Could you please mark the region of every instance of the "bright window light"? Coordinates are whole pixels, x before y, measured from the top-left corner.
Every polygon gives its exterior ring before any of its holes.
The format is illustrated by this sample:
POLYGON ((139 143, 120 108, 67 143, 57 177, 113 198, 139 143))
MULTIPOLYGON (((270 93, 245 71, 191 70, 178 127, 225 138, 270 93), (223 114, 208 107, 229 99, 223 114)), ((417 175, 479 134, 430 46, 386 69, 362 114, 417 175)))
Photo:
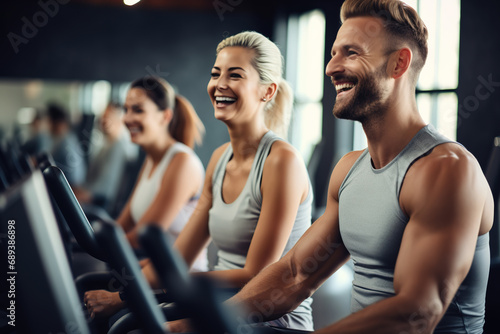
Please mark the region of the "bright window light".
POLYGON ((458 85, 459 32, 460 30, 460 0, 450 0, 426 1, 422 0, 417 2, 419 12, 429 31, 429 37, 428 42, 429 52, 427 60, 420 77, 418 88, 422 90, 443 89, 455 89, 458 85))
POLYGON ((433 124, 440 133, 451 139, 456 140, 458 99, 456 93, 452 92, 450 93, 432 93, 434 94, 422 93, 417 95, 417 102, 420 113, 425 122, 433 124))
POLYGON ((91 110, 93 113, 98 115, 102 113, 106 107, 109 101, 110 97, 111 90, 111 86, 110 82, 104 80, 100 80, 93 83, 92 88, 92 95, 91 110))
POLYGON ((124 4, 130 6, 132 6, 138 3, 139 2, 141 1, 139 0, 124 0, 124 4))
POLYGON ((314 102, 310 103, 297 104, 295 112, 295 124, 299 124, 300 126, 299 136, 294 138, 296 141, 296 148, 300 151, 305 162, 309 162, 315 144, 319 143, 321 139, 322 114, 323 108, 321 103, 314 102))
POLYGON ((367 139, 363 129, 361 123, 357 122, 354 122, 353 146, 353 150, 361 150, 367 148, 367 139))
POLYGON ((458 101, 456 91, 458 84, 459 52, 460 14, 460 0, 417 0, 417 10, 426 24, 429 31, 429 37, 428 42, 429 52, 426 64, 421 72, 417 88, 422 91, 417 96, 417 104, 420 112, 425 121, 432 124, 443 134, 452 140, 456 140, 458 101))
POLYGON ((325 38, 325 16, 320 10, 314 10, 301 15, 293 15, 288 19, 287 61, 286 68, 287 78, 294 90, 295 99, 294 110, 290 132, 290 141, 301 153, 304 160, 308 162, 315 145, 321 140, 322 130, 322 105, 321 101, 323 97, 325 38))
POLYGON ((323 14, 320 10, 315 10, 300 16, 299 21, 299 32, 298 63, 300 67, 297 74, 296 92, 298 99, 318 101, 322 98, 323 94, 324 63, 325 27, 325 19, 323 14))
POLYGON ((451 139, 456 140, 457 126, 457 121, 458 99, 456 93, 443 93, 438 95, 437 107, 439 111, 437 114, 437 125, 438 129, 442 134, 451 139))
POLYGON ((417 1, 419 0, 406 0, 402 1, 404 2, 415 9, 415 10, 419 9, 417 7, 417 1))
POLYGON ((20 109, 19 110, 17 114, 17 120, 19 124, 23 124, 24 125, 29 124, 34 120, 36 113, 36 109, 31 107, 24 107, 20 109))

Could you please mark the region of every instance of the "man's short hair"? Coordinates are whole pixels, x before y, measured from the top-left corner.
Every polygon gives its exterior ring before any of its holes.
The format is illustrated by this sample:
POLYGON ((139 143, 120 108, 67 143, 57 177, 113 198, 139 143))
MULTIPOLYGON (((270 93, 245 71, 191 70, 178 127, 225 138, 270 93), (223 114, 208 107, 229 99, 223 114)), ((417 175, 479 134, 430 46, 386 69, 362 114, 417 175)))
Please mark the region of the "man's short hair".
POLYGON ((46 112, 48 117, 51 122, 56 123, 64 123, 68 124, 70 123, 70 119, 68 114, 65 109, 61 106, 55 103, 51 102, 52 103, 48 103, 46 112))

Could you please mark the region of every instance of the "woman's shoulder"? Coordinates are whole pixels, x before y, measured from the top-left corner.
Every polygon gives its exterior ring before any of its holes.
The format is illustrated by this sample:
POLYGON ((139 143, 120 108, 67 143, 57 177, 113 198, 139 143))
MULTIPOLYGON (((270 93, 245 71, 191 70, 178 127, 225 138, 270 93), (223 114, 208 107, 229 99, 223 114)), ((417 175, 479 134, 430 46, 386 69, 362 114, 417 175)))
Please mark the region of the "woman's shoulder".
POLYGON ((181 143, 176 143, 171 147, 167 153, 164 158, 168 160, 168 169, 172 170, 185 169, 189 169, 192 171, 200 170, 204 171, 203 165, 197 154, 189 147, 181 143))
POLYGON ((283 165, 294 162, 304 164, 303 160, 299 152, 294 146, 287 142, 283 140, 277 140, 273 142, 273 143, 267 159, 271 162, 283 165))
POLYGON ((307 170, 303 159, 300 153, 288 142, 282 140, 278 140, 273 143, 264 165, 264 173, 273 178, 280 178, 286 175, 293 175, 294 177, 306 180, 307 170))
POLYGON ((214 163, 216 164, 217 162, 230 145, 230 142, 227 142, 223 144, 216 148, 212 154, 210 161, 210 163, 214 163))
POLYGON ((230 142, 226 142, 215 149, 212 155, 212 156, 219 155, 219 156, 230 146, 230 142))
POLYGON ((289 143, 283 140, 279 140, 274 142, 264 164, 262 184, 261 190, 263 194, 270 189, 272 194, 273 189, 287 189, 301 198, 300 203, 303 203, 309 193, 310 184, 306 167, 303 159, 300 153, 289 143))
POLYGON ((207 167, 207 175, 209 178, 212 174, 215 167, 222 156, 231 143, 229 142, 223 144, 214 150, 211 157, 207 167))

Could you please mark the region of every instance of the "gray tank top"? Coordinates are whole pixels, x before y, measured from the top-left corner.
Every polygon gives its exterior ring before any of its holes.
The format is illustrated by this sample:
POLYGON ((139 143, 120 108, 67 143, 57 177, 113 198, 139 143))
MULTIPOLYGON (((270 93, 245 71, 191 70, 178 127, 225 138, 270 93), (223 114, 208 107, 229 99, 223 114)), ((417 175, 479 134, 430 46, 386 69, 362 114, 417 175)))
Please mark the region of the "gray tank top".
MULTIPOLYGON (((354 275, 351 304, 351 311, 356 312, 367 306, 394 295, 393 279, 395 265, 404 231, 409 218, 402 211, 399 204, 399 195, 407 170, 418 159, 430 153, 435 146, 452 141, 439 134, 432 126, 428 125, 419 131, 407 146, 387 165, 379 169, 373 168, 368 150, 364 151, 354 164, 341 185, 339 192, 339 223, 342 239, 352 258, 354 265, 354 275)), ((482 333, 486 291, 489 268, 489 234, 478 237, 474 259, 470 271, 463 282, 443 318, 438 325, 434 333, 482 333)))
MULTIPOLYGON (((214 270, 242 269, 245 265, 247 253, 259 218, 262 204, 261 184, 264 164, 274 142, 282 139, 270 131, 264 135, 259 144, 246 184, 236 200, 229 204, 225 203, 222 197, 222 185, 227 163, 232 157, 233 153, 231 145, 223 153, 214 170, 212 178, 212 206, 209 212, 209 231, 214 243, 218 248, 218 258, 214 270)), ((312 300, 308 298, 294 311, 277 320, 270 322, 271 325, 288 328, 313 330, 310 304, 312 300)), ((289 251, 311 224, 311 208, 313 196, 311 185, 306 200, 299 206, 294 225, 282 255, 289 251)))

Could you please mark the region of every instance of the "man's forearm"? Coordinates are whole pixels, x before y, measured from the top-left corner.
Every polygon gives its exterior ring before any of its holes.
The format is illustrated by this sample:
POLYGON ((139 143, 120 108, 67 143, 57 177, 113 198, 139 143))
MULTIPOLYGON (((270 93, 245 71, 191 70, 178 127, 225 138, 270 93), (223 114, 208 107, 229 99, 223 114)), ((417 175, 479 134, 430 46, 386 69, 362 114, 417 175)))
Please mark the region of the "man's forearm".
POLYGON ((292 268, 284 260, 271 265, 266 268, 247 284, 243 288, 237 295, 228 300, 228 305, 235 305, 245 311, 248 316, 248 322, 258 322, 267 321, 278 318, 287 313, 293 310, 306 298, 311 294, 297 275, 294 275, 292 268))
POLYGON ((310 239, 302 241, 302 247, 294 247, 279 261, 267 267, 255 277, 234 297, 229 300, 230 305, 236 304, 245 309, 250 315, 251 321, 266 321, 275 319, 294 310, 305 299, 313 294, 319 286, 349 259, 349 254, 346 248, 333 237, 320 238, 316 235, 324 235, 323 231, 316 232, 311 229, 305 234, 310 239))
POLYGON ((443 305, 437 300, 434 302, 419 303, 401 297, 395 296, 376 303, 333 324, 317 331, 314 333, 321 334, 335 334, 339 333, 348 334, 363 334, 367 333, 374 334, 423 334, 432 333, 437 324, 442 316, 443 310, 443 305))

